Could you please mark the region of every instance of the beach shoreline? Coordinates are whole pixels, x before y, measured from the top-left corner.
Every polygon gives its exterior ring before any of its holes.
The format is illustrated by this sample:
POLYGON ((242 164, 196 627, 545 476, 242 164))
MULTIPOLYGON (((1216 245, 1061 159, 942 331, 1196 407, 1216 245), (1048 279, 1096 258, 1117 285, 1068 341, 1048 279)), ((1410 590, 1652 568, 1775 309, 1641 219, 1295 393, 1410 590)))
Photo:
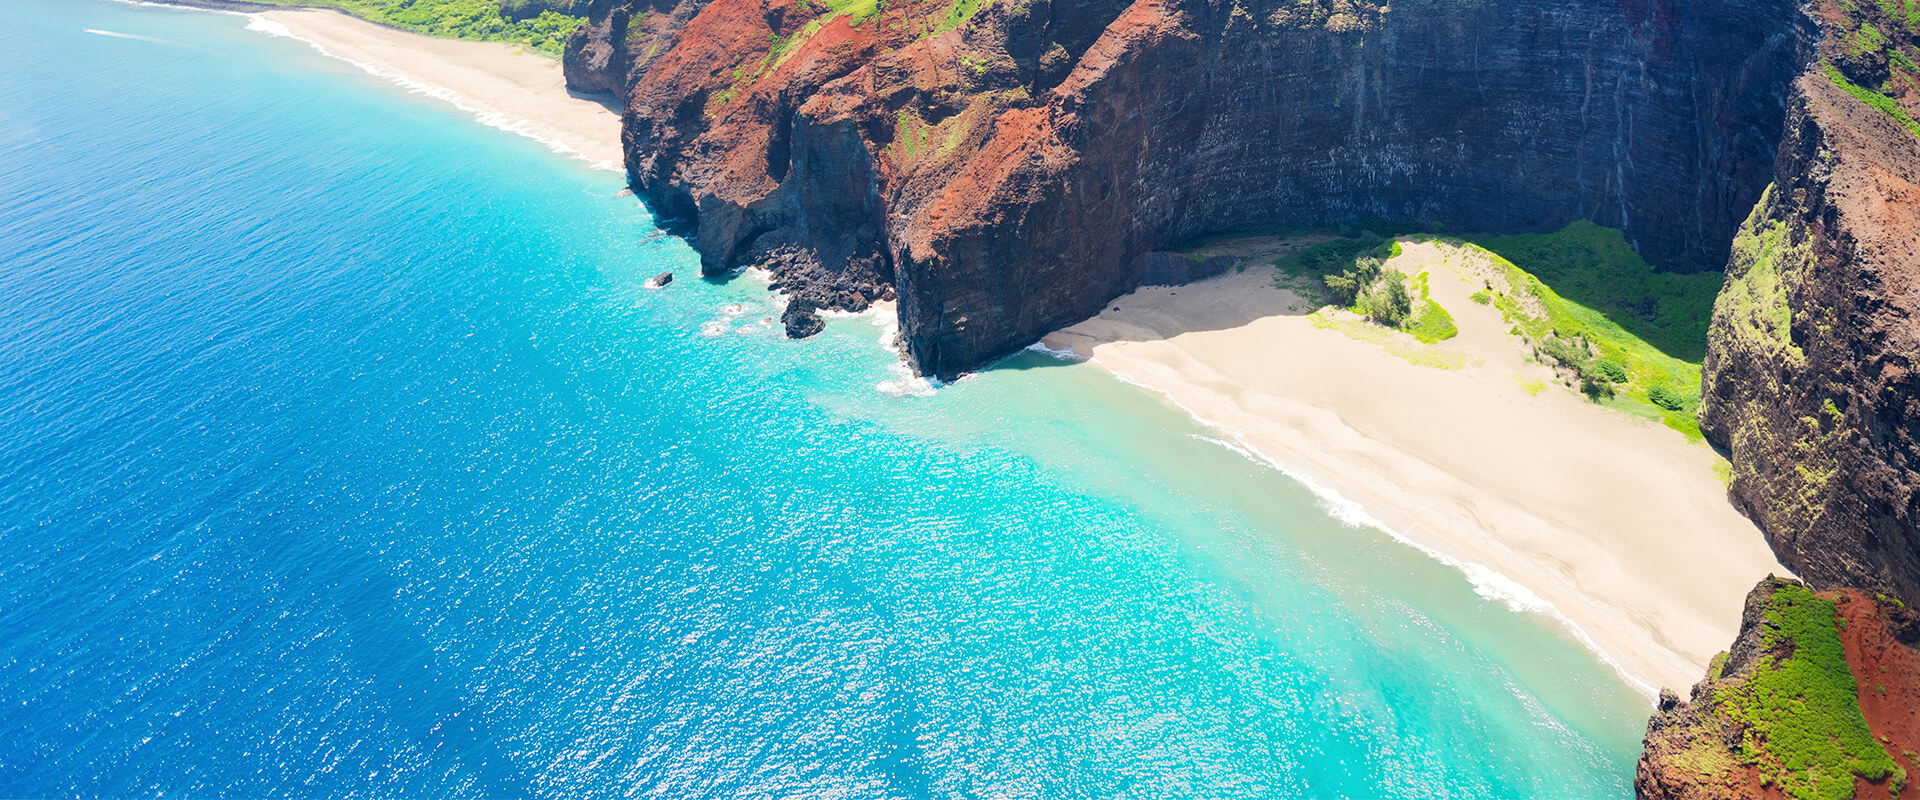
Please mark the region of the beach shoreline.
POLYGON ((483 124, 540 141, 556 152, 587 161, 596 169, 623 170, 619 114, 612 106, 614 98, 597 98, 568 91, 560 61, 508 43, 467 41, 437 38, 384 26, 332 9, 293 8, 259 9, 234 9, 250 18, 249 29, 303 41, 328 56, 348 62, 370 74, 467 111, 483 124))
MULTIPOLYGON (((1526 381, 1550 381, 1550 370, 1526 362, 1502 335, 1497 311, 1458 302, 1468 293, 1452 282, 1435 280, 1436 293, 1461 320, 1462 343, 1443 349, 1481 362, 1450 370, 1417 364, 1308 318, 1306 297, 1272 287, 1272 268, 1260 266, 1177 287, 1142 287, 1097 316, 1043 338, 1046 349, 1085 358, 1132 385, 1154 392, 1261 461, 1308 485, 1345 523, 1376 528, 1465 573, 1483 598, 1552 617, 1650 699, 1660 686, 1684 690, 1733 636, 1744 592, 1766 574, 1789 574, 1773 557, 1756 528, 1731 507, 1712 469, 1717 456, 1668 429, 1594 406, 1557 386, 1529 392, 1526 381), (1532 450, 1575 455, 1527 466, 1528 441, 1547 442, 1532 450), (1559 487, 1601 487, 1570 504, 1559 487), (1594 520, 1638 501, 1643 507, 1616 520, 1594 520), (1693 536, 1649 533, 1665 521, 1693 536), (1408 400, 1441 400, 1440 414, 1408 400)), ((446 40, 398 30, 325 8, 251 11, 249 28, 298 39, 371 74, 465 110, 487 125, 523 135, 603 169, 621 170, 620 116, 603 102, 568 92, 559 62, 504 43, 446 40)))
POLYGON ((1276 269, 1240 253, 1250 267, 1177 287, 1145 287, 1112 302, 1100 315, 1042 338, 1043 349, 1088 360, 1122 380, 1148 390, 1319 494, 1336 517, 1355 527, 1373 527, 1463 572, 1483 598, 1553 618, 1650 700, 1661 687, 1684 691, 1735 635, 1745 592, 1766 574, 1786 575, 1755 526, 1732 507, 1714 470, 1718 455, 1659 424, 1598 406, 1555 382, 1553 371, 1526 358, 1496 309, 1467 300, 1478 287, 1463 251, 1439 244, 1406 242, 1401 268, 1430 271, 1434 297, 1458 319, 1458 338, 1426 346, 1403 334, 1372 330, 1275 283, 1276 269))

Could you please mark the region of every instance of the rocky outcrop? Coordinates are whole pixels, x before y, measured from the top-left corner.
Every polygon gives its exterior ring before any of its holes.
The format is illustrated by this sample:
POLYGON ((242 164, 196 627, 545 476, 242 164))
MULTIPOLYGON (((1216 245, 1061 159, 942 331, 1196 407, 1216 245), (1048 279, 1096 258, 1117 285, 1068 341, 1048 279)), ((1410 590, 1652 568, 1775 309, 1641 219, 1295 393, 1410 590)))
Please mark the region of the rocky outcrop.
POLYGON ((1862 57, 1843 30, 1834 30, 1823 49, 1830 56, 1797 81, 1772 186, 1733 243, 1726 284, 1716 304, 1704 374, 1701 423, 1708 438, 1729 451, 1734 468, 1731 496, 1761 526, 1782 562, 1818 587, 1853 586, 1920 602, 1920 339, 1920 143, 1893 101, 1857 84, 1883 85, 1887 59, 1862 57), (1867 63, 1851 76, 1838 63, 1867 63))
POLYGON ((1920 770, 1920 718, 1913 712, 1920 702, 1920 616, 1892 598, 1872 598, 1853 589, 1816 593, 1796 581, 1768 578, 1749 593, 1739 634, 1731 649, 1715 658, 1706 678, 1694 686, 1687 702, 1665 690, 1649 726, 1635 778, 1636 795, 1644 800, 1741 800, 1745 798, 1867 798, 1896 796, 1920 770))
POLYGON ((1223 231, 1338 224, 1366 216, 1464 230, 1549 231, 1581 217, 1622 229, 1651 261, 1674 269, 1718 268, 1733 232, 1770 177, 1788 82, 1800 69, 1811 30, 1790 0, 1409 2, 1172 0, 874 2, 721 0, 666 9, 605 3, 568 45, 568 79, 579 89, 625 82, 629 181, 657 212, 692 234, 708 274, 766 265, 787 288, 827 308, 897 294, 907 350, 922 372, 944 376, 974 368, 1092 313, 1145 278, 1149 254, 1194 236, 1223 231))
POLYGON ((671 47, 680 29, 704 7, 706 0, 573 0, 576 14, 583 9, 588 19, 571 34, 563 49, 562 63, 568 89, 589 93, 608 93, 624 98, 636 73, 642 71, 671 47))

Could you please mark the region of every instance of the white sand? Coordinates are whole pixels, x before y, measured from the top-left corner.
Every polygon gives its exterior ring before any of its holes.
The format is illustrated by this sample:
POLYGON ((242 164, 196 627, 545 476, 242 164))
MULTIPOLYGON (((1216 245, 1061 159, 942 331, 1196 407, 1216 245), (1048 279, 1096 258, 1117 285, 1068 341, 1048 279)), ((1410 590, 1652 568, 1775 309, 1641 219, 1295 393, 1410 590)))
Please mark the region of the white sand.
POLYGON ((508 44, 440 39, 385 27, 332 10, 272 10, 255 15, 262 30, 294 36, 313 44, 329 55, 355 63, 368 72, 465 109, 488 124, 542 141, 558 151, 574 154, 608 170, 621 168, 620 115, 605 104, 611 99, 569 95, 560 62, 508 44))
POLYGON ((1382 344, 1314 324, 1307 300, 1274 286, 1270 252, 1246 270, 1175 288, 1149 287, 1110 303, 1107 312, 1045 338, 1046 347, 1071 349, 1123 378, 1152 389, 1296 475, 1340 493, 1401 536, 1462 565, 1485 594, 1499 595, 1501 582, 1465 565, 1480 564, 1524 586, 1515 604, 1557 616, 1648 695, 1656 685, 1682 690, 1701 678, 1712 655, 1729 646, 1738 628, 1744 594, 1768 572, 1785 575, 1756 528, 1731 506, 1714 468, 1718 456, 1664 426, 1594 405, 1554 380, 1552 370, 1529 361, 1497 310, 1468 300, 1482 285, 1456 247, 1410 242, 1394 264, 1410 275, 1429 268, 1432 296, 1454 315, 1462 333, 1438 346, 1421 345, 1405 334, 1372 328, 1382 344), (1390 351, 1469 365, 1455 370, 1418 365, 1390 351), (1535 396, 1522 380, 1549 383, 1535 396))

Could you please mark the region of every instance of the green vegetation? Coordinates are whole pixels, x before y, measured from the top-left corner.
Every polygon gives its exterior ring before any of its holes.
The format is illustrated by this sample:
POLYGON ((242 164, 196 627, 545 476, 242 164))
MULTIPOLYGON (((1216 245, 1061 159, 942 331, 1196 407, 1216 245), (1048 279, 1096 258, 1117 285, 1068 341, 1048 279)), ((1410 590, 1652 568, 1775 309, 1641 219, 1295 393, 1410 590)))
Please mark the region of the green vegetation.
POLYGON ((1635 252, 1620 232, 1581 219, 1554 233, 1473 238, 1473 243, 1496 254, 1553 288, 1561 297, 1607 316, 1618 326, 1656 348, 1681 360, 1699 362, 1704 356, 1711 309, 1722 282, 1720 273, 1680 274, 1656 271, 1635 252))
MULTIPOLYGON (((1431 344, 1458 336, 1459 330, 1452 315, 1438 303, 1431 300, 1429 294, 1429 273, 1422 272, 1415 281, 1421 302, 1416 313, 1406 322, 1406 328, 1421 342, 1431 344)), ((1396 255, 1400 248, 1399 243, 1395 241, 1394 248, 1396 255)))
POLYGON ((502 14, 502 4, 496 0, 260 0, 278 5, 334 8, 374 22, 428 35, 446 38, 515 43, 550 56, 559 56, 567 38, 585 17, 572 14, 571 0, 507 0, 508 10, 521 19, 512 19, 502 14))
POLYGON ((1493 259, 1495 268, 1504 272, 1506 288, 1489 299, 1533 346, 1538 359, 1573 372, 1583 394, 1626 412, 1656 419, 1692 438, 1701 438, 1695 413, 1706 329, 1721 275, 1679 275, 1656 272, 1634 253, 1619 233, 1581 220, 1554 234, 1480 237, 1475 248, 1493 259))
POLYGON ((1685 408, 1686 400, 1684 395, 1663 385, 1656 385, 1648 389, 1648 398, 1651 403, 1662 409, 1670 411, 1679 411, 1685 408))
POLYGON ((1368 256, 1369 263, 1361 263, 1362 254, 1378 250, 1384 242, 1379 236, 1363 236, 1352 238, 1340 238, 1310 246, 1283 257, 1273 263, 1284 276, 1322 282, 1330 294, 1329 300, 1343 306, 1351 306, 1355 302, 1362 281, 1371 282, 1377 275, 1378 265, 1384 252, 1374 252, 1368 256))
POLYGON ((1763 651, 1744 680, 1723 684, 1712 690, 1715 707, 1741 724, 1743 729, 1739 756, 1762 772, 1763 780, 1796 800, 1842 800, 1853 797, 1854 777, 1905 784, 1906 773, 1872 736, 1857 701, 1858 687, 1845 658, 1836 623, 1835 604, 1796 583, 1775 580, 1760 633, 1763 651))
MULTIPOLYGON (((1571 372, 1573 384, 1592 399, 1624 412, 1655 419, 1696 440, 1701 438, 1696 412, 1707 328, 1722 277, 1718 274, 1685 275, 1660 272, 1645 264, 1619 232, 1581 220, 1554 234, 1479 237, 1472 243, 1415 233, 1415 240, 1440 240, 1466 248, 1466 258, 1487 258, 1494 271, 1483 290, 1473 293, 1473 302, 1495 306, 1512 327, 1510 333, 1530 343, 1538 360, 1571 372)), ((1400 250, 1399 243, 1382 238, 1377 227, 1350 228, 1345 236, 1314 244, 1275 261, 1283 288, 1320 287, 1320 300, 1407 332, 1427 345, 1458 335, 1458 327, 1450 312, 1430 299, 1426 274, 1416 275, 1409 283, 1385 262, 1400 250)), ((1316 314, 1316 325, 1335 327, 1330 316, 1316 314)))
POLYGON ((820 0, 820 4, 826 6, 830 11, 828 17, 843 16, 847 17, 849 26, 856 28, 869 17, 884 10, 885 6, 883 0, 820 0))
POLYGON ((1388 353, 1415 365, 1450 370, 1456 370, 1485 363, 1479 356, 1456 349, 1431 346, 1406 336, 1396 335, 1395 331, 1367 320, 1341 314, 1331 307, 1323 307, 1306 317, 1317 328, 1337 332, 1350 338, 1380 346, 1388 353))
POLYGON ((1384 264, 1402 253, 1401 243, 1383 238, 1374 228, 1360 228, 1349 238, 1339 238, 1310 246, 1273 262, 1282 274, 1276 281, 1307 279, 1323 287, 1323 299, 1390 328, 1403 328, 1428 345, 1456 336, 1459 331, 1451 314, 1430 298, 1426 272, 1411 279, 1400 271, 1384 264))
POLYGON ((1372 283, 1361 288, 1355 305, 1363 314, 1376 322, 1391 328, 1397 328, 1407 321, 1412 312, 1413 299, 1408 287, 1408 279, 1400 270, 1390 267, 1378 271, 1378 278, 1372 283))
POLYGON ((985 4, 980 0, 956 0, 941 18, 933 33, 942 33, 958 28, 970 20, 985 4))

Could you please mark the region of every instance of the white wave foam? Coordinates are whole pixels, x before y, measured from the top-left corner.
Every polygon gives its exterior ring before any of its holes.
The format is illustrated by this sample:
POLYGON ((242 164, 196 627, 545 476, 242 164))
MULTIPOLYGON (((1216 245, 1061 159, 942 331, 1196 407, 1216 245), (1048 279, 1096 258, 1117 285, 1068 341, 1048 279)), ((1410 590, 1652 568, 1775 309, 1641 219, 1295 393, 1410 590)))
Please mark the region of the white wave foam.
POLYGON ((533 122, 476 107, 452 89, 423 81, 384 66, 348 58, 334 52, 317 42, 298 35, 282 24, 265 18, 258 14, 248 14, 247 29, 271 36, 289 38, 306 43, 324 56, 348 63, 369 74, 405 88, 409 93, 423 95, 447 103, 472 116, 483 125, 527 138, 540 143, 556 154, 589 162, 592 169, 607 171, 622 171, 623 165, 605 161, 593 161, 584 154, 558 139, 542 135, 535 131, 533 122))
MULTIPOLYGON (((283 24, 263 17, 257 14, 249 14, 245 29, 266 34, 275 37, 300 39, 292 31, 283 24)), ((318 45, 308 42, 324 53, 327 52, 318 45)))
POLYGON ((1043 341, 1036 341, 1024 349, 1061 360, 1074 361, 1083 361, 1088 360, 1074 351, 1071 347, 1056 349, 1047 347, 1043 341))
POLYGON ((1300 484, 1315 496, 1329 516, 1349 527, 1375 529, 1461 573, 1478 596, 1487 601, 1500 603, 1516 613, 1536 613, 1554 620, 1641 695, 1651 698, 1657 696, 1657 688, 1629 671, 1577 623, 1552 604, 1512 578, 1484 564, 1459 558, 1426 545, 1408 534, 1420 526, 1416 521, 1407 532, 1402 532, 1373 516, 1359 503, 1312 476, 1264 453, 1247 443, 1241 432, 1204 417, 1178 401, 1170 393, 1137 380, 1123 373, 1109 369, 1109 373, 1124 382, 1160 395, 1204 427, 1229 437, 1230 441, 1203 437, 1196 437, 1232 450, 1253 462, 1274 469, 1300 484))
POLYGON ((125 33, 107 30, 87 28, 84 32, 106 37, 142 41, 165 44, 170 42, 153 37, 142 35, 125 33))
POLYGON ((836 309, 821 309, 817 311, 817 315, 825 319, 855 319, 869 317, 882 313, 882 309, 875 305, 870 305, 866 310, 856 311, 836 309))
POLYGON ((894 362, 888 365, 887 370, 891 377, 876 384, 876 390, 893 397, 932 397, 945 382, 916 375, 910 367, 899 338, 899 316, 894 309, 873 305, 870 309, 873 324, 880 329, 877 342, 883 350, 894 356, 894 362))

